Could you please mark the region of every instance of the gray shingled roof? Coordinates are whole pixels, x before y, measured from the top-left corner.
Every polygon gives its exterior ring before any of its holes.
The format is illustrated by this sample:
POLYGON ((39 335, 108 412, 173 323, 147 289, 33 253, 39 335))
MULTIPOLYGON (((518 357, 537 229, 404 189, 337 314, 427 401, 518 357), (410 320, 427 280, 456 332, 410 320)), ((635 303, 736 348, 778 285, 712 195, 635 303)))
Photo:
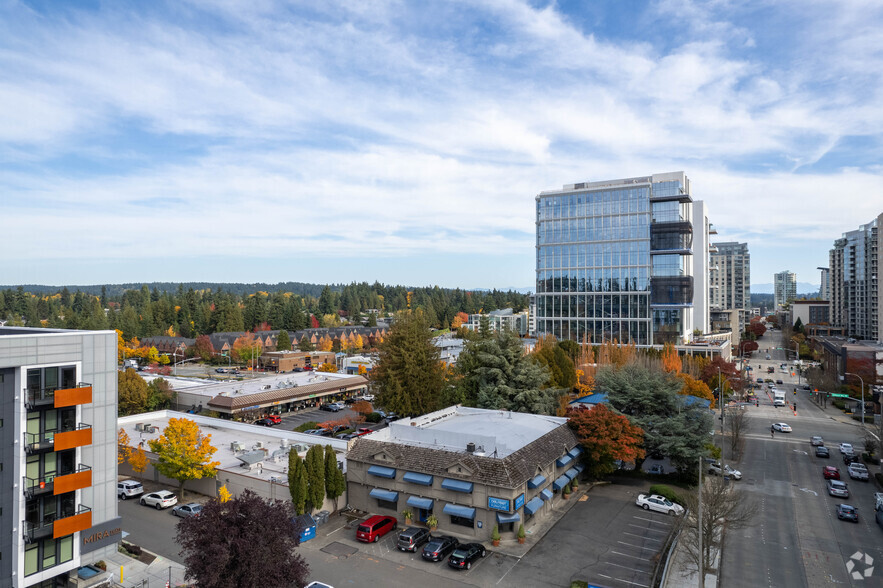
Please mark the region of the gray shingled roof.
POLYGON ((216 396, 207 403, 209 407, 220 407, 235 410, 251 406, 257 406, 276 401, 288 401, 319 393, 367 384, 367 379, 362 376, 354 376, 343 379, 333 379, 323 382, 294 387, 271 390, 254 394, 247 394, 232 396, 216 396))
POLYGON ((563 424, 503 459, 423 447, 410 446, 397 443, 373 440, 368 437, 360 437, 355 440, 347 456, 348 461, 391 467, 450 478, 470 481, 503 488, 517 488, 536 475, 536 468, 555 460, 577 445, 578 440, 567 424, 563 424), (472 476, 460 476, 447 472, 450 467, 460 465, 472 472, 472 476), (393 461, 380 461, 373 457, 382 453, 393 461))

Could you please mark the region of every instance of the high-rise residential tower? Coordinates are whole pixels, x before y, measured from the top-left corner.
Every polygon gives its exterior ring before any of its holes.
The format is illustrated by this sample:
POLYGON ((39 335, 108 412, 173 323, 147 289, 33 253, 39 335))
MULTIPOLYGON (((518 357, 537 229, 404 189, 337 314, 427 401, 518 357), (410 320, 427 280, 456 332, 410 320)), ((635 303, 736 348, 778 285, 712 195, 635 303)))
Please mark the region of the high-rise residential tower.
POLYGON ((709 308, 707 279, 709 223, 704 203, 692 201, 689 180, 682 171, 639 177, 565 185, 561 190, 545 191, 536 196, 537 252, 536 328, 538 335, 551 334, 561 338, 579 340, 633 342, 639 345, 688 342, 695 328, 706 333, 709 323, 709 308))
POLYGON ((0 492, 0 586, 23 587, 69 586, 68 578, 75 579, 77 568, 100 560, 115 552, 122 536, 117 507, 117 334, 113 331, 94 332, 0 327, 0 492))
POLYGON ((729 242, 714 243, 711 255, 711 268, 709 274, 711 307, 716 310, 728 310, 735 309, 748 310, 750 306, 750 256, 747 243, 729 242))
POLYGON ((796 298, 796 274, 786 270, 785 271, 774 274, 774 301, 776 308, 782 307, 789 303, 796 298))
POLYGON ((830 269, 827 267, 819 267, 816 269, 820 270, 820 282, 819 299, 824 300, 829 300, 831 288, 830 285, 830 269))
POLYGON ((830 284, 830 320, 833 325, 845 328, 847 334, 857 339, 883 341, 883 325, 880 320, 883 297, 883 282, 879 275, 883 262, 883 213, 867 224, 860 226, 858 230, 848 232, 835 242, 829 254, 830 284))

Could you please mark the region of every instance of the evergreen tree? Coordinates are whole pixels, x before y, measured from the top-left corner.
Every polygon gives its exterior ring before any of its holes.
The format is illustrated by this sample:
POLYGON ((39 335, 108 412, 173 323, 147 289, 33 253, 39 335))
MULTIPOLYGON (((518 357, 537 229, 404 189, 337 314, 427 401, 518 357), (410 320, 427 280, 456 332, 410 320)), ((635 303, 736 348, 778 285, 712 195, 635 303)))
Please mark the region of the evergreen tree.
POLYGON ((299 350, 304 352, 313 351, 315 348, 310 339, 307 335, 303 335, 298 345, 299 350))
POLYGON ((318 445, 313 445, 308 451, 305 459, 307 484, 306 505, 310 511, 321 508, 324 502, 325 492, 325 468, 323 450, 322 446, 318 445))
POLYGON ((291 342, 289 334, 287 330, 283 329, 278 332, 277 338, 276 351, 287 351, 291 350, 291 342))
POLYGON ((308 485, 306 468, 304 462, 298 455, 297 450, 291 449, 289 453, 288 479, 291 498, 296 514, 300 515, 305 513, 306 509, 307 491, 308 485))
POLYGON ((323 289, 320 296, 318 306, 318 310, 321 315, 331 314, 336 312, 337 308, 334 302, 334 297, 329 287, 326 285, 323 289))
POLYGON ((407 417, 425 414, 439 408, 443 389, 445 385, 445 365, 440 359, 440 350, 432 341, 432 336, 422 310, 402 312, 397 315, 396 320, 379 349, 379 362, 372 372, 372 378, 379 390, 379 403, 388 410, 407 417))
POLYGON ((370 327, 376 327, 377 325, 377 317, 376 313, 371 312, 373 313, 369 313, 367 321, 367 326, 370 327))
POLYGON ((337 510, 337 501, 346 489, 346 481, 343 473, 338 466, 336 454, 331 445, 325 445, 325 484, 327 497, 334 501, 334 509, 337 510))

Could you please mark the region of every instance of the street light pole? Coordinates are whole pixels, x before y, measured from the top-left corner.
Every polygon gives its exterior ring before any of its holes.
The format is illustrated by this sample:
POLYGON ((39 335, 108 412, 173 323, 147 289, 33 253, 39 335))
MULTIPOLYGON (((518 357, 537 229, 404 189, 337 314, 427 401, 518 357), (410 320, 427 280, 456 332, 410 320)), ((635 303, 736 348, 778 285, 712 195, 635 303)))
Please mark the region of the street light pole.
POLYGON ((862 428, 865 428, 865 407, 864 386, 863 379, 858 375, 854 373, 845 373, 846 376, 851 375, 856 377, 860 379, 861 385, 861 396, 862 400, 861 401, 862 405, 861 416, 861 422, 862 428))

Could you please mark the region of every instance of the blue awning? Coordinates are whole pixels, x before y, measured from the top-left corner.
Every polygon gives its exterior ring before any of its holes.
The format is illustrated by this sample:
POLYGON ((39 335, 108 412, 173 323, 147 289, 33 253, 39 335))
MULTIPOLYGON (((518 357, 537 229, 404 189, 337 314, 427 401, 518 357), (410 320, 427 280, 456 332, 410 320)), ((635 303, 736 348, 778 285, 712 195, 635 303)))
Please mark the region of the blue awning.
POLYGON ((520 514, 518 513, 509 514, 503 513, 496 513, 497 523, 501 524, 508 523, 512 523, 520 521, 520 514))
POLYGON ((544 483, 547 479, 542 475, 537 475, 528 482, 528 488, 533 489, 538 487, 544 483))
POLYGON ((474 508, 452 504, 446 504, 443 509, 444 513, 449 515, 456 516, 468 519, 474 519, 476 509, 474 508))
POLYGON ((431 486, 433 482, 433 477, 432 475, 406 471, 403 477, 403 481, 422 485, 431 486))
POLYGON ((572 457, 576 457, 582 453, 582 448, 578 446, 577 446, 573 448, 567 453, 572 457))
POLYGON ((572 468, 566 471, 564 475, 565 475, 571 480, 575 478, 579 473, 579 472, 576 468, 572 468))
POLYGON ((560 467, 566 466, 567 465, 571 462, 573 461, 573 457, 569 455, 564 455, 556 460, 556 465, 560 467))
POLYGON ((553 482, 553 490, 560 490, 569 483, 569 479, 566 475, 562 475, 557 479, 553 482))
POLYGON ((542 506, 543 501, 538 497, 534 497, 529 501, 525 504, 524 509, 527 514, 532 515, 542 506))
POLYGON ((369 493, 370 497, 389 502, 397 502, 398 496, 398 492, 390 491, 377 488, 373 488, 369 493))
POLYGON ((473 483, 469 482, 445 478, 444 478, 441 485, 444 489, 461 492, 468 493, 472 493, 473 489, 473 483))
POLYGON ((545 501, 551 500, 553 497, 553 492, 547 488, 540 492, 540 497, 545 501))
POLYGON ((371 465, 368 470, 368 474, 380 477, 393 479, 396 475, 396 471, 394 468, 384 467, 385 466, 371 465))
POLYGON ((585 467, 583 464, 580 464, 574 467, 578 474, 583 472, 585 467))
POLYGON ((432 510, 434 501, 433 499, 414 496, 409 496, 407 502, 408 506, 426 510, 432 510))

